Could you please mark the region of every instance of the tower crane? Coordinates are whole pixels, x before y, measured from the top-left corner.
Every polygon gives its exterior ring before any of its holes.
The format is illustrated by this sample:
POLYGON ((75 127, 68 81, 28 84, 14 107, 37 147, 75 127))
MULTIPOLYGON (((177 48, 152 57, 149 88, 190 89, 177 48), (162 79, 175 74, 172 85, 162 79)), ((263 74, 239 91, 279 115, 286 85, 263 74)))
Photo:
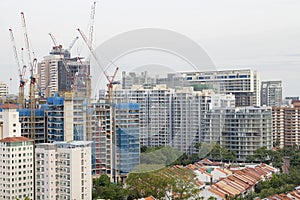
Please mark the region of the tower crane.
MULTIPOLYGON (((83 65, 81 65, 80 70, 79 68, 78 73, 75 77, 74 83, 75 83, 77 87, 78 82, 79 83, 78 79, 83 76, 85 77, 85 81, 86 95, 88 98, 88 104, 90 104, 91 90, 91 80, 88 71, 85 69, 81 69, 85 66, 83 65)), ((95 13, 96 9, 96 2, 95 0, 92 4, 91 8, 89 24, 88 31, 88 41, 90 46, 93 46, 94 32, 95 13)), ((81 60, 79 56, 78 57, 78 61, 82 64, 81 60)), ((89 58, 88 61, 89 62, 90 62, 89 58)))
POLYGON ((27 51, 28 59, 30 70, 30 92, 29 96, 30 102, 29 100, 30 114, 31 114, 30 119, 30 135, 32 139, 35 139, 35 116, 36 102, 35 95, 36 79, 35 74, 37 62, 37 60, 35 57, 32 61, 31 52, 31 51, 29 43, 29 39, 26 25, 25 16, 23 12, 21 12, 21 20, 24 33, 25 43, 25 47, 27 51))
POLYGON ((75 37, 69 46, 68 51, 70 52, 76 42, 79 38, 78 36, 76 37, 75 37))
POLYGON ((112 76, 109 76, 106 70, 101 66, 99 61, 92 47, 90 42, 88 40, 85 34, 78 28, 79 29, 77 29, 83 39, 88 47, 88 48, 96 62, 105 76, 108 82, 107 86, 108 88, 108 101, 111 105, 113 102, 113 94, 112 96, 113 85, 118 84, 119 84, 119 82, 114 80, 119 69, 119 67, 114 64, 114 63, 110 61, 116 68, 112 76))
MULTIPOLYGON (((12 29, 9 29, 11 41, 12 43, 14 55, 16 63, 18 68, 18 72, 20 81, 19 88, 19 103, 22 107, 23 109, 25 106, 24 90, 25 80, 24 82, 24 77, 26 70, 26 66, 24 65, 21 67, 19 60, 19 59, 15 42, 15 40, 12 29)), ((23 62, 23 59, 22 60, 23 62)))
POLYGON ((94 37, 93 39, 94 33, 94 25, 95 17, 96 5, 96 1, 94 1, 91 7, 90 19, 89 32, 88 39, 90 47, 91 46, 93 46, 93 41, 94 37))

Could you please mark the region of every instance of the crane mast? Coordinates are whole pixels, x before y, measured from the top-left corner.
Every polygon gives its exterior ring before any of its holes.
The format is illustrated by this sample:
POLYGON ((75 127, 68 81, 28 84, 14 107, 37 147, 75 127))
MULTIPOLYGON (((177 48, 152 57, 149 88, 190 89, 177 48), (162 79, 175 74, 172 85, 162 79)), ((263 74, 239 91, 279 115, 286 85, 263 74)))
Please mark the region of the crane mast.
POLYGON ((32 61, 31 52, 31 51, 29 43, 29 39, 26 25, 25 16, 23 12, 21 12, 21 20, 24 33, 25 45, 26 51, 27 49, 28 60, 30 68, 30 87, 29 96, 30 102, 29 100, 30 116, 30 135, 32 139, 35 139, 35 111, 36 107, 35 90, 36 84, 35 71, 37 63, 37 59, 35 57, 32 61))
POLYGON ((94 33, 94 27, 95 15, 96 5, 96 1, 94 1, 91 7, 90 20, 89 33, 88 42, 89 40, 89 45, 92 46, 93 46, 93 41, 94 37, 93 39, 94 33))
MULTIPOLYGON (((18 73, 20 81, 19 88, 19 97, 18 102, 22 107, 23 109, 25 106, 24 89, 24 87, 25 83, 24 78, 26 67, 24 64, 22 68, 21 67, 18 55, 16 46, 15 41, 15 40, 12 29, 9 29, 11 41, 12 43, 15 60, 18 68, 18 73)), ((23 62, 23 59, 22 60, 23 62)))

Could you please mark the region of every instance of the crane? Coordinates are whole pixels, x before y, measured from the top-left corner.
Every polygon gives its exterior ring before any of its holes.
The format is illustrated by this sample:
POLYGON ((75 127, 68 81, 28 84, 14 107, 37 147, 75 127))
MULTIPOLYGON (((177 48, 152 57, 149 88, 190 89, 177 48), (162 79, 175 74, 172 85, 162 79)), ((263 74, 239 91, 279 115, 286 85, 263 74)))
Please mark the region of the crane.
POLYGON ((88 40, 85 34, 78 28, 79 29, 77 29, 83 39, 88 47, 88 48, 96 62, 104 74, 108 82, 107 86, 108 88, 108 102, 112 105, 113 97, 112 93, 113 85, 120 83, 117 81, 115 81, 115 78, 117 73, 119 69, 119 67, 115 65, 112 61, 110 61, 116 68, 112 76, 110 76, 108 75, 106 70, 101 66, 93 49, 90 42, 88 40))
POLYGON ((109 76, 106 70, 101 66, 99 61, 94 51, 93 50, 91 43, 87 38, 83 32, 78 28, 79 29, 77 29, 87 46, 93 57, 105 76, 108 82, 107 86, 108 88, 108 104, 110 105, 111 113, 111 126, 112 128, 110 132, 106 133, 107 138, 113 137, 111 138, 113 145, 114 158, 113 169, 113 177, 116 182, 117 178, 118 172, 117 167, 117 161, 116 163, 117 157, 117 144, 116 125, 116 112, 115 107, 113 103, 113 85, 118 84, 119 82, 114 80, 119 69, 118 65, 117 67, 111 60, 110 62, 116 67, 114 72, 112 76, 109 76))
POLYGON ((89 33, 88 37, 89 45, 92 46, 93 46, 93 41, 94 37, 93 39, 94 33, 94 25, 95 17, 96 5, 96 1, 94 1, 91 7, 90 20, 89 31, 88 29, 89 33))
POLYGON ((28 60, 30 68, 30 92, 29 96, 30 102, 29 100, 30 114, 31 114, 30 119, 30 135, 32 139, 35 139, 35 114, 36 104, 35 93, 36 81, 35 72, 37 63, 37 59, 35 57, 32 61, 31 52, 31 51, 29 43, 29 39, 26 25, 25 16, 23 12, 21 12, 21 20, 24 33, 25 45, 26 51, 27 49, 28 60))
POLYGON ((72 48, 76 42, 79 38, 78 36, 76 37, 75 37, 69 46, 68 51, 70 52, 72 48))
MULTIPOLYGON (((18 72, 20 81, 19 88, 19 103, 22 107, 23 109, 25 106, 24 90, 25 80, 24 82, 24 77, 26 70, 26 66, 24 65, 21 67, 19 60, 19 59, 15 42, 15 40, 12 29, 9 29, 11 41, 12 43, 14 55, 16 63, 18 68, 18 72)), ((23 57, 22 60, 23 62, 23 57)), ((23 48, 22 49, 23 51, 23 48)))

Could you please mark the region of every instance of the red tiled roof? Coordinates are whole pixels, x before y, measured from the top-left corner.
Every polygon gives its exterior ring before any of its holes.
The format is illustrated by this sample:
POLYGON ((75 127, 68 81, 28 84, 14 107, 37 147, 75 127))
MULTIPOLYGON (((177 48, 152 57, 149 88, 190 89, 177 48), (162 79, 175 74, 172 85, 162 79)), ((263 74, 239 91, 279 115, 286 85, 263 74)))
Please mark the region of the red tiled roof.
POLYGON ((5 143, 12 142, 21 142, 30 141, 34 141, 30 139, 22 136, 20 137, 7 137, 1 140, 0 141, 1 142, 7 142, 5 143))
POLYGON ((143 198, 146 200, 157 200, 152 196, 148 196, 150 197, 143 198))
POLYGON ((224 174, 228 175, 229 173, 224 170, 219 168, 214 168, 224 174))
POLYGON ((238 195, 242 193, 248 189, 253 186, 258 182, 270 172, 273 172, 271 167, 267 165, 263 164, 260 165, 254 168, 247 168, 240 170, 233 171, 233 174, 223 179, 216 183, 212 186, 211 187, 210 191, 219 196, 223 198, 226 194, 232 196, 238 195))
POLYGON ((287 194, 276 194, 267 198, 269 200, 293 200, 291 199, 295 200, 299 200, 300 198, 300 190, 295 190, 287 194))
POLYGON ((17 109, 21 107, 19 106, 18 105, 9 103, 8 103, 6 103, 2 105, 1 104, 0 108, 5 109, 17 109))

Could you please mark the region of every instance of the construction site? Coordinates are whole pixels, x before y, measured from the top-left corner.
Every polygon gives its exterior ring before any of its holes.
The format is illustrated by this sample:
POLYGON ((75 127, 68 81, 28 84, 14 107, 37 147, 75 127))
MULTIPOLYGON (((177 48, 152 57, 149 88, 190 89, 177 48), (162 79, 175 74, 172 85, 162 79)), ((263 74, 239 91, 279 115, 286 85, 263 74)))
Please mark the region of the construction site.
POLYGON ((19 120, 21 124, 21 132, 22 136, 32 139, 37 144, 58 142, 85 141, 92 141, 92 174, 98 176, 104 173, 108 174, 112 181, 119 182, 139 163, 139 154, 140 150, 139 139, 139 105, 133 103, 123 104, 115 104, 113 98, 112 92, 114 84, 120 84, 115 79, 119 69, 115 64, 110 62, 115 69, 113 74, 108 74, 107 70, 98 63, 98 59, 93 49, 94 25, 96 6, 96 2, 93 2, 91 6, 88 32, 86 35, 81 29, 77 29, 79 36, 75 37, 66 49, 56 39, 53 33, 49 33, 49 37, 52 41, 53 45, 48 55, 44 56, 43 59, 37 59, 31 46, 30 38, 24 12, 20 13, 22 27, 24 38, 24 48, 18 48, 22 45, 17 45, 13 30, 9 28, 9 33, 16 66, 15 70, 18 72, 19 82, 19 91, 17 96, 6 97, 1 100, 2 104, 14 105, 19 113, 19 120), (97 66, 107 81, 107 90, 104 98, 96 100, 91 100, 92 87, 91 80, 91 60, 79 55, 74 57, 71 54, 71 50, 81 38, 89 51, 90 56, 96 61, 97 66), (130 120, 126 120, 129 116, 130 120))

